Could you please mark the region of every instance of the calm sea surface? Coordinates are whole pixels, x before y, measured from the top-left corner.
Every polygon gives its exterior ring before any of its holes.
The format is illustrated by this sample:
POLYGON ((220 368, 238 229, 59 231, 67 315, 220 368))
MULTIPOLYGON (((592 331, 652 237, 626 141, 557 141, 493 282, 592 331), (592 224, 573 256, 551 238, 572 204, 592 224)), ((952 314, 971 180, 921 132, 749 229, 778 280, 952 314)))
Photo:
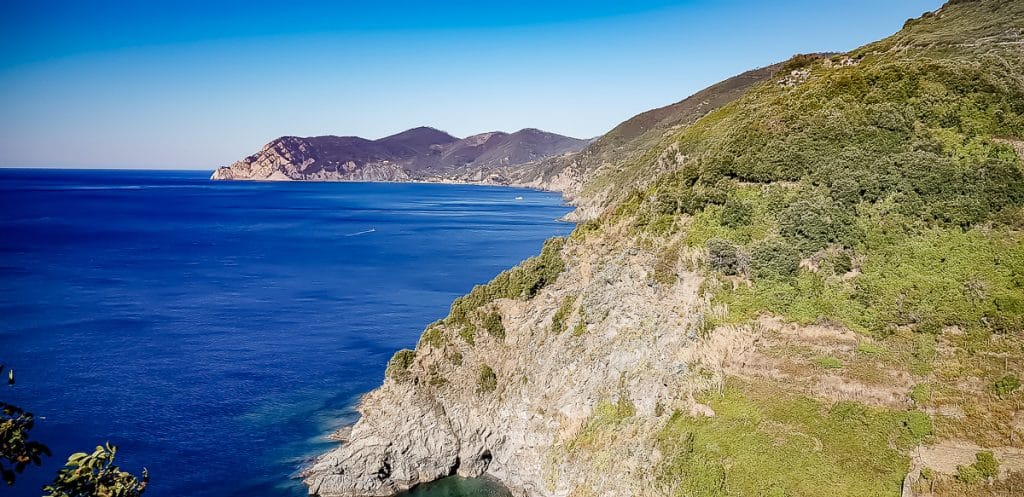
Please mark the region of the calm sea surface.
MULTIPOLYGON (((386 361, 396 349, 413 346, 426 324, 444 316, 452 299, 538 251, 545 238, 569 233, 571 225, 555 221, 568 211, 558 195, 524 190, 468 186, 348 183, 256 183, 207 181, 207 172, 0 170, 0 361, 18 371, 17 386, 0 388, 0 398, 33 411, 39 419, 33 434, 55 452, 42 468, 28 468, 13 488, 0 488, 0 495, 36 496, 71 452, 89 450, 107 439, 119 446, 119 466, 136 473, 146 465, 152 474, 147 497, 301 496, 306 492, 293 475, 311 457, 333 446, 322 435, 355 419, 352 407, 359 395, 379 385, 386 361)), ((489 495, 491 491, 473 482, 449 482, 416 495, 489 495)))

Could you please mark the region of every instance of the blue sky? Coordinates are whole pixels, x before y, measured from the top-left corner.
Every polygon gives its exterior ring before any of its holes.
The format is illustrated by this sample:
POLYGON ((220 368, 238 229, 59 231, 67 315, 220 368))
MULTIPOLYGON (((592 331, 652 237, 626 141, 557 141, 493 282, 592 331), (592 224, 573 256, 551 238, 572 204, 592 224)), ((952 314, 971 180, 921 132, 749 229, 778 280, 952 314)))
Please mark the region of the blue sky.
POLYGON ((338 134, 377 138, 419 125, 430 125, 460 136, 486 131, 534 127, 578 137, 597 136, 639 112, 672 103, 731 75, 806 52, 848 50, 897 31, 906 19, 941 6, 940 0, 776 1, 737 0, 701 1, 630 0, 483 2, 372 2, 135 0, 122 2, 38 1, 6 2, 0 22, 0 166, 107 167, 210 169, 248 155, 276 136, 338 134))

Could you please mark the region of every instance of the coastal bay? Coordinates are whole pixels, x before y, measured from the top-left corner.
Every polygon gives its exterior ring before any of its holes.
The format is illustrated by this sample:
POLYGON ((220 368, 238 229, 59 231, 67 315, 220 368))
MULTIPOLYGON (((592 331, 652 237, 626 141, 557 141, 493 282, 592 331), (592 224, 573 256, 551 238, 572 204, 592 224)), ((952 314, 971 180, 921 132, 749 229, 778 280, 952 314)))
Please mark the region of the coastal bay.
POLYGON ((323 436, 356 418, 352 409, 359 396, 380 383, 388 357, 396 350, 414 345, 425 325, 446 314, 451 300, 537 251, 546 237, 566 234, 573 225, 556 221, 569 210, 556 194, 517 189, 470 186, 361 183, 210 182, 204 172, 4 170, 0 184, 0 228, 6 234, 0 241, 0 354, 19 373, 18 387, 6 393, 39 416, 35 433, 55 452, 40 469, 25 472, 11 495, 35 496, 68 454, 107 439, 119 446, 118 465, 131 470, 151 469, 150 496, 300 496, 307 490, 294 476, 313 458, 334 445, 323 436))

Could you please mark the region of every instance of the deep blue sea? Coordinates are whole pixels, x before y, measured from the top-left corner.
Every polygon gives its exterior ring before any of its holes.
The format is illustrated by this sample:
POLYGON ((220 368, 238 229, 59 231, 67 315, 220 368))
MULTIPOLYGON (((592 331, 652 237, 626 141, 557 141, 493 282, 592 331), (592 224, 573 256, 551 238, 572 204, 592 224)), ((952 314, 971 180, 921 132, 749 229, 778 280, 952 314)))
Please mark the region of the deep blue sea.
POLYGON ((332 447, 322 436, 355 419, 354 402, 381 382, 386 361, 396 349, 413 346, 425 325, 446 315, 451 300, 539 250, 545 238, 569 233, 572 225, 555 221, 569 211, 558 195, 517 189, 472 186, 354 183, 208 182, 209 172, 0 170, 0 362, 16 369, 17 385, 0 388, 0 398, 33 411, 39 420, 32 434, 55 452, 42 468, 28 468, 13 488, 0 488, 0 495, 37 496, 71 452, 88 451, 106 440, 118 445, 117 463, 128 471, 151 470, 149 497, 302 496, 306 490, 293 476, 309 458, 332 447))

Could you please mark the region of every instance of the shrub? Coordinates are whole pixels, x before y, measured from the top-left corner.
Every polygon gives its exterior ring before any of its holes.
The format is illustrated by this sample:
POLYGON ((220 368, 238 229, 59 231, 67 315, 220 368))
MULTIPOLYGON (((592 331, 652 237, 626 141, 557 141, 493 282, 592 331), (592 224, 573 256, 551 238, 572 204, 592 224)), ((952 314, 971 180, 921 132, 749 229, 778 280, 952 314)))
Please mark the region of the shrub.
POLYGON ((751 251, 750 264, 752 276, 759 278, 785 277, 794 275, 799 271, 800 256, 798 250, 791 244, 776 238, 762 241, 754 245, 751 251))
POLYGON ((566 323, 573 309, 576 298, 575 296, 568 295, 564 297, 560 306, 552 318, 552 333, 559 334, 566 330, 566 323))
POLYGON ((847 251, 840 251, 830 258, 830 262, 832 263, 833 270, 836 275, 842 275, 850 272, 853 268, 853 262, 851 256, 847 251))
POLYGON ((460 336, 468 345, 473 346, 475 345, 475 341, 476 327, 471 323, 466 323, 459 325, 458 332, 460 336))
POLYGON ((980 473, 974 465, 963 466, 962 465, 957 467, 957 474, 954 476, 957 480, 967 484, 975 484, 981 481, 982 477, 980 473))
POLYGON ((499 339, 505 339, 505 328, 504 328, 501 315, 497 311, 493 311, 486 314, 483 321, 484 329, 492 336, 499 339))
POLYGON ((408 370, 415 360, 416 354, 415 350, 403 349, 396 352, 389 361, 385 372, 385 376, 399 382, 404 382, 410 380, 412 376, 408 370))
POLYGON ((934 429, 932 421, 926 413, 918 410, 908 412, 904 421, 904 425, 908 429, 915 439, 921 439, 931 435, 934 429))
POLYGON ((555 281, 564 269, 565 264, 560 254, 566 239, 559 237, 555 237, 545 241, 540 255, 526 260, 518 266, 503 272, 485 285, 477 285, 466 295, 458 298, 452 303, 450 313, 446 321, 450 324, 467 324, 474 311, 484 305, 500 298, 517 299, 530 299, 547 285, 555 281))
POLYGON ((444 333, 444 329, 436 323, 428 326, 421 336, 419 343, 419 346, 428 345, 434 348, 441 348, 444 344, 446 340, 444 333))
POLYGON ((734 275, 738 273, 739 263, 739 253, 737 247, 728 241, 717 238, 713 238, 708 240, 706 244, 708 260, 710 267, 727 275, 734 275))
POLYGON ((742 201, 733 198, 729 198, 722 207, 720 218, 721 225, 734 228, 748 225, 751 223, 753 212, 752 206, 742 201))
POLYGON ((460 351, 455 351, 447 352, 445 356, 451 364, 457 366, 461 366, 463 363, 463 356, 460 351))
POLYGON ((494 391, 497 387, 497 378, 495 373, 492 368, 485 364, 480 366, 477 383, 477 390, 481 393, 489 393, 494 391))
POLYGON ((967 484, 975 484, 979 482, 983 479, 989 479, 997 477, 999 472, 999 464, 991 451, 983 451, 976 453, 976 462, 968 466, 957 466, 957 472, 956 479, 967 484))
POLYGON ((812 253, 831 244, 837 244, 849 247, 853 245, 856 238, 854 234, 855 227, 852 216, 829 196, 819 191, 806 192, 778 215, 781 235, 806 253, 812 253))
POLYGON ((982 477, 989 478, 994 478, 998 476, 999 472, 999 464, 992 451, 984 451, 976 453, 976 460, 974 466, 982 477))
POLYGON ((1012 374, 1008 374, 994 383, 993 388, 997 396, 1004 398, 1020 388, 1021 383, 1019 378, 1012 374))

